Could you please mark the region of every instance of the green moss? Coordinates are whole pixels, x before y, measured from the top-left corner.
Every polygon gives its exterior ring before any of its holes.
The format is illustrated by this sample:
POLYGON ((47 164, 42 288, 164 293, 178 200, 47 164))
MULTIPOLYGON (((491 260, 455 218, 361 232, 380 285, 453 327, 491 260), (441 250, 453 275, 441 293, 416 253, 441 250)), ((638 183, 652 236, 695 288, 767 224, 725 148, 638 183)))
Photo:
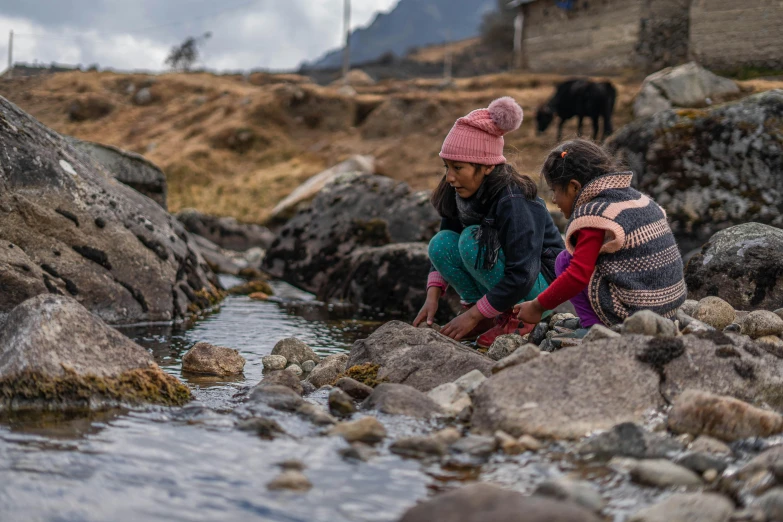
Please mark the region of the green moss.
POLYGON ((262 292, 268 295, 275 295, 271 287, 267 281, 259 278, 258 280, 250 281, 246 283, 234 286, 228 290, 228 293, 232 295, 249 295, 258 292, 262 292))
POLYGON ((678 116, 691 120, 694 120, 699 118, 703 118, 708 116, 708 112, 704 110, 694 109, 680 109, 675 111, 678 116))
POLYGON ((348 377, 373 388, 384 381, 378 378, 378 373, 380 369, 379 365, 370 363, 366 363, 361 365, 356 365, 349 368, 335 379, 335 382, 343 377, 348 377))
POLYGON ((48 409, 52 406, 67 409, 88 407, 91 401, 100 400, 111 402, 135 404, 151 403, 172 406, 180 406, 189 401, 191 397, 189 388, 173 376, 167 374, 157 367, 130 370, 113 377, 102 377, 90 374, 81 376, 71 369, 66 369, 64 375, 54 377, 37 372, 26 371, 15 376, 0 380, 0 401, 24 408, 28 405, 48 409))

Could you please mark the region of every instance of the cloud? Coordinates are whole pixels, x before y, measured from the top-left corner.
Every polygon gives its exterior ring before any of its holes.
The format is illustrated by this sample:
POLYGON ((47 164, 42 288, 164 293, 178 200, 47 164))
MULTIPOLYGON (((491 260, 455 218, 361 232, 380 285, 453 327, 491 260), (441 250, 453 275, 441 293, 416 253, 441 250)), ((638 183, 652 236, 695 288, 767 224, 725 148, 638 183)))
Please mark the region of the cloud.
MULTIPOLYGON (((294 69, 303 61, 311 60, 340 45, 342 40, 342 0, 226 0, 222 5, 210 0, 137 0, 133 2, 118 2, 114 0, 72 0, 68 2, 53 2, 46 0, 28 0, 5 6, 0 14, 0 61, 8 54, 8 31, 14 29, 14 62, 60 63, 86 66, 94 63, 121 70, 161 70, 169 49, 189 36, 197 36, 209 31, 213 35, 202 48, 202 65, 214 70, 231 70, 261 68, 294 69)), ((352 28, 369 24, 377 13, 391 9, 399 0, 363 0, 353 2, 352 28)))

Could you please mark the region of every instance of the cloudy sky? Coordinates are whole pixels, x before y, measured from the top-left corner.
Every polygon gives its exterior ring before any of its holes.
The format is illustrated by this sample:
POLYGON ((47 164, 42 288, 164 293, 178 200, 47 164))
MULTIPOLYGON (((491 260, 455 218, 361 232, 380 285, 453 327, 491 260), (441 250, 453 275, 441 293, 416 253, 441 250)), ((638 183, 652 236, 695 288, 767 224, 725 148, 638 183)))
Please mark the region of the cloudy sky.
MULTIPOLYGON (((8 34, 11 29, 15 33, 13 51, 14 61, 89 65, 97 62, 102 68, 160 70, 171 47, 189 36, 212 32, 212 37, 203 47, 201 65, 218 70, 232 70, 257 68, 294 69, 304 60, 311 60, 340 45, 342 28, 342 0, 204 0, 0 0, 0 70, 5 68, 8 50, 8 34)), ((389 11, 400 0, 352 0, 352 28, 369 24, 378 12, 389 11)))

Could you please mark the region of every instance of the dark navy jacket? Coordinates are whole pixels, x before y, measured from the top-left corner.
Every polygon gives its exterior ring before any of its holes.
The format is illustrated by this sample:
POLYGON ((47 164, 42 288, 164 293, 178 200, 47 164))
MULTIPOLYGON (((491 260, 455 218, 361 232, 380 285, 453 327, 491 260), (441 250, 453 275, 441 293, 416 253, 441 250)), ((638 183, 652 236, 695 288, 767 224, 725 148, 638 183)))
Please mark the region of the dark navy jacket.
MULTIPOLYGON (((550 284, 555 278, 554 266, 556 257, 565 247, 561 236, 543 200, 539 198, 528 200, 518 186, 512 184, 501 191, 490 204, 490 208, 483 222, 497 230, 500 244, 505 256, 505 269, 503 279, 486 296, 491 306, 500 311, 508 310, 525 297, 532 289, 540 272, 550 284)), ((458 219, 442 218, 441 229, 461 233, 465 228, 458 219)))

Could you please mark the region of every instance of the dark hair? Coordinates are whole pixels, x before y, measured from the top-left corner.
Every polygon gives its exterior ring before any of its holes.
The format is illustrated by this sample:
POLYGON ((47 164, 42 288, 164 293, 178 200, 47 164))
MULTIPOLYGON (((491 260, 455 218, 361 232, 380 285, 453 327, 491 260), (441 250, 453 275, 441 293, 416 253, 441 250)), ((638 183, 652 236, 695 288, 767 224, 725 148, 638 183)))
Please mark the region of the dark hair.
MULTIPOLYGON (((519 187, 526 198, 533 201, 537 195, 537 188, 535 183, 530 177, 518 173, 514 167, 509 164, 505 163, 495 166, 493 170, 489 173, 484 181, 488 186, 482 204, 487 206, 499 192, 510 185, 515 185, 519 187)), ((446 180, 445 174, 429 200, 442 217, 453 219, 458 218, 456 198, 456 191, 446 180)), ((485 166, 478 164, 471 164, 477 169, 485 166)))
POLYGON ((563 187, 573 180, 577 180, 582 186, 599 177, 614 172, 624 170, 624 166, 621 164, 599 145, 591 141, 583 139, 575 139, 564 142, 553 149, 547 157, 541 169, 541 174, 550 185, 563 187))

